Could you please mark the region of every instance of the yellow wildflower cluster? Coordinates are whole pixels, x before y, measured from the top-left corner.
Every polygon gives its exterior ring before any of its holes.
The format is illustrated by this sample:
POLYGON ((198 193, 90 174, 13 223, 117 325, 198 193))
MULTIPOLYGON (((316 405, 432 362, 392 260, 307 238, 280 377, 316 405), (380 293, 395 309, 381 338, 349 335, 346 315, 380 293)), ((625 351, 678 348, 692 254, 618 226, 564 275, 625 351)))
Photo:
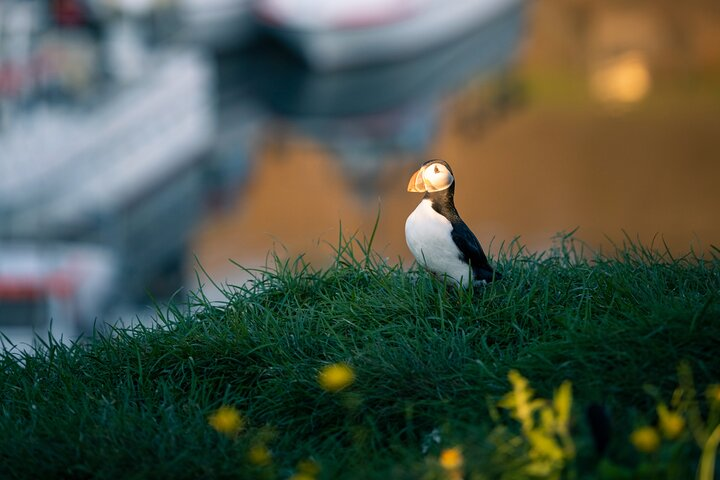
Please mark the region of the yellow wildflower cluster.
POLYGON ((529 386, 529 382, 518 372, 513 370, 507 375, 514 389, 504 396, 498 405, 502 408, 509 410, 512 417, 521 423, 522 433, 529 446, 529 454, 530 462, 525 469, 527 474, 534 476, 551 477, 562 471, 567 462, 575 456, 575 447, 569 432, 570 413, 572 401, 572 392, 571 383, 565 380, 555 392, 552 402, 548 400, 534 397, 534 392, 529 386))
POLYGON ((655 428, 648 426, 644 426, 638 428, 633 431, 630 437, 630 441, 638 451, 649 453, 654 452, 659 446, 661 441, 660 436, 655 428))
MULTIPOLYGON (((520 478, 533 477, 559 479, 575 456, 575 446, 570 435, 570 416, 573 399, 571 382, 565 381, 554 391, 552 399, 537 398, 527 379, 513 369, 507 376, 513 388, 496 405, 508 411, 511 418, 519 422, 521 433, 499 424, 490 435, 490 439, 497 447, 497 459, 517 459, 519 454, 528 459, 515 464, 520 478)), ((707 387, 705 394, 708 408, 701 411, 689 366, 681 364, 678 369, 680 385, 675 391, 670 402, 666 404, 652 387, 646 387, 657 399, 657 426, 639 426, 629 436, 630 443, 640 452, 649 454, 655 452, 667 442, 686 442, 694 439, 702 451, 697 476, 698 480, 712 480, 715 476, 716 457, 720 442, 720 385, 714 384, 707 387)), ((426 478, 441 478, 445 480, 463 480, 467 469, 462 448, 456 445, 441 451, 431 473, 426 478)), ((317 381, 322 388, 330 392, 338 392, 345 389, 355 381, 355 371, 344 362, 324 366, 317 374, 317 381)), ((245 420, 237 409, 231 406, 222 406, 208 416, 208 425, 229 438, 236 438, 245 426, 245 420)), ((273 435, 272 429, 268 428, 248 439, 250 447, 247 452, 247 460, 253 465, 267 467, 273 463, 273 456, 267 444, 273 435)), ((320 466, 313 460, 301 460, 297 465, 294 473, 288 480, 316 480, 320 472, 320 466)), ((501 420, 497 410, 493 408, 490 413, 496 421, 501 420)), ((343 394, 355 402, 359 401, 351 394, 343 394)), ((363 432, 358 430, 357 438, 362 438, 363 432)))
POLYGON ((682 433, 685 428, 685 420, 681 414, 676 410, 674 411, 669 409, 664 403, 660 403, 657 407, 657 411, 660 430, 665 438, 672 440, 677 438, 682 433))
POLYGON ((258 443, 253 445, 248 452, 248 460, 253 464, 259 466, 265 466, 269 465, 272 461, 272 453, 264 443, 258 443))
MULTIPOLYGON (((236 408, 229 406, 222 406, 208 416, 208 424, 215 430, 231 439, 236 439, 245 426, 245 420, 236 408)), ((272 453, 267 445, 267 441, 271 439, 273 435, 273 429, 263 428, 254 434, 251 445, 246 454, 246 458, 250 463, 259 467, 266 467, 272 464, 272 453)))
POLYGON ((446 478, 449 480, 461 480, 463 477, 463 472, 464 458, 461 449, 458 447, 443 449, 439 457, 439 463, 446 473, 446 478))
POLYGON ((678 375, 680 386, 675 390, 669 407, 660 399, 656 408, 658 421, 657 427, 647 426, 641 426, 634 430, 630 436, 630 441, 637 450, 644 453, 653 453, 661 447, 663 440, 679 442, 693 438, 702 451, 697 476, 698 480, 711 480, 715 477, 714 473, 717 451, 720 444, 720 385, 715 384, 708 386, 705 392, 708 408, 708 412, 704 420, 695 390, 692 372, 688 364, 684 362, 678 366, 678 375), (683 435, 687 430, 691 434, 683 435))
POLYGON ((317 379, 321 387, 326 390, 332 392, 337 392, 346 388, 354 382, 355 378, 355 374, 352 368, 348 365, 344 363, 336 363, 334 364, 325 366, 319 371, 317 379))
POLYGON ((208 417, 208 423, 217 431, 231 438, 236 436, 241 431, 244 426, 244 420, 236 408, 228 406, 222 406, 208 417))
MULTIPOLYGON (((665 403, 661 402, 657 406, 658 424, 657 428, 649 426, 641 426, 634 430, 630 436, 630 440, 633 445, 638 451, 646 453, 651 453, 657 450, 661 443, 661 437, 670 440, 674 440, 678 438, 685 429, 686 421, 679 409, 671 410, 665 403)), ((680 393, 675 396, 678 398, 682 395, 680 393)))

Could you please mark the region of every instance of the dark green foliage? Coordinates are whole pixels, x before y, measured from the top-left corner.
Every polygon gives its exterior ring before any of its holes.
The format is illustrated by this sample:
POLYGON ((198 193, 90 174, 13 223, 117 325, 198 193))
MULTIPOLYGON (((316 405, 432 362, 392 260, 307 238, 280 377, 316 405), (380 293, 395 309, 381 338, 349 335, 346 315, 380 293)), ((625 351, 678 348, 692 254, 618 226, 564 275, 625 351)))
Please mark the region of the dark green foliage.
MULTIPOLYGON (((487 438, 494 426, 488 408, 510 388, 506 374, 517 368, 545 398, 566 378, 573 382, 578 471, 592 477, 598 461, 592 447, 582 410, 592 403, 604 404, 613 421, 613 433, 607 455, 619 464, 633 465, 638 458, 626 438, 639 418, 651 421, 655 404, 642 387, 651 382, 668 399, 677 384, 676 365, 687 359, 699 390, 720 379, 720 258, 674 257, 629 243, 609 256, 586 256, 570 238, 561 239, 557 249, 542 255, 526 253, 515 245, 502 249, 496 262, 505 279, 476 290, 455 290, 421 271, 405 272, 371 254, 371 243, 341 238, 333 267, 318 272, 301 261, 279 261, 246 286, 227 288, 227 304, 211 305, 199 291, 185 307, 172 306, 158 313, 158 325, 98 333, 91 341, 68 346, 49 338, 33 353, 4 353, 0 359, 0 478, 287 478, 299 459, 314 458, 322 467, 322 478, 420 478, 428 469, 427 458, 444 446, 463 445, 468 469, 498 475, 491 465, 493 447, 487 438), (356 382, 338 394, 323 391, 315 380, 319 367, 345 361, 356 371, 356 382), (240 409, 247 427, 236 439, 230 440, 208 427, 207 416, 223 404, 240 409), (247 460, 247 450, 262 438, 274 454, 270 467, 256 467, 247 460), (431 440, 436 429, 441 443, 431 440)), ((686 449, 687 462, 697 463, 697 452, 686 449)))

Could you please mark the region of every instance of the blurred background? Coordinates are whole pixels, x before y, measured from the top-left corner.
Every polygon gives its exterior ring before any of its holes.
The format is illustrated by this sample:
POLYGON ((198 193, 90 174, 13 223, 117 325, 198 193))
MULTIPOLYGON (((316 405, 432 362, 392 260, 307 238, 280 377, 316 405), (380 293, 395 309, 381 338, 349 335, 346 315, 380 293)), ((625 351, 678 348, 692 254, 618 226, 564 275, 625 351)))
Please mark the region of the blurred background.
POLYGON ((229 260, 250 268, 262 266, 273 247, 283 257, 301 254, 317 268, 329 264, 339 231, 370 234, 379 210, 381 214, 374 247, 392 262, 412 263, 404 239, 404 222, 421 198, 405 191, 409 176, 426 159, 440 157, 451 163, 457 178, 457 209, 491 255, 516 237, 532 251, 548 249, 557 233, 573 231, 592 248, 608 251, 626 235, 679 254, 691 249, 704 253, 720 243, 720 3, 715 0, 456 0, 0 0, 0 332, 13 342, 27 342, 50 327, 68 340, 93 328, 93 322, 143 321, 151 317, 150 300, 181 299, 201 283, 212 300, 221 297, 199 268, 199 263, 215 283, 241 284, 250 276, 229 260))

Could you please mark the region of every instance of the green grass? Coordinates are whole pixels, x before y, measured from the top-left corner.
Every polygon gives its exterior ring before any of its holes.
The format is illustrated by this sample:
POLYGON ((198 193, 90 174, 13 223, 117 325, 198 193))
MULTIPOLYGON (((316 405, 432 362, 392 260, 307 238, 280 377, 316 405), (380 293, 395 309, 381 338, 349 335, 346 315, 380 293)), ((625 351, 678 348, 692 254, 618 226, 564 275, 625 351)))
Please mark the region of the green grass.
POLYGON ((612 467, 637 474, 650 465, 678 464, 666 477, 693 478, 701 450, 688 441, 674 449, 670 460, 637 453, 627 440, 634 426, 653 422, 656 401, 643 386, 651 383, 666 401, 677 386, 677 367, 684 359, 691 366, 699 395, 709 383, 720 381, 720 251, 703 260, 692 254, 679 258, 628 242, 608 256, 587 255, 571 238, 561 238, 553 252, 529 254, 515 244, 502 248, 495 261, 506 278, 479 290, 455 290, 418 269, 409 273, 386 263, 371 251, 371 242, 340 238, 332 267, 318 272, 298 258, 255 273, 257 280, 243 287, 227 287, 227 304, 213 305, 198 291, 187 305, 158 309, 158 327, 137 327, 96 334, 92 341, 66 346, 48 337, 36 351, 0 356, 0 478, 289 478, 300 460, 311 458, 321 466, 318 478, 442 478, 436 459, 440 449, 460 445, 464 453, 468 478, 497 478, 513 469, 508 458, 498 460, 498 424, 517 434, 516 422, 494 406, 510 389, 507 373, 516 368, 542 397, 549 398, 564 379, 573 382, 572 433, 578 453, 564 475, 595 478, 612 467), (603 404, 610 414, 613 435, 604 460, 594 451, 584 412, 590 404, 603 404), (337 362, 349 363, 357 375, 354 384, 339 393, 325 392, 316 382, 319 368, 337 362), (237 437, 227 438, 209 427, 207 417, 221 405, 235 406, 246 420, 245 428, 237 437), (256 444, 266 444, 274 455, 270 466, 256 466, 248 460, 247 451, 256 444))

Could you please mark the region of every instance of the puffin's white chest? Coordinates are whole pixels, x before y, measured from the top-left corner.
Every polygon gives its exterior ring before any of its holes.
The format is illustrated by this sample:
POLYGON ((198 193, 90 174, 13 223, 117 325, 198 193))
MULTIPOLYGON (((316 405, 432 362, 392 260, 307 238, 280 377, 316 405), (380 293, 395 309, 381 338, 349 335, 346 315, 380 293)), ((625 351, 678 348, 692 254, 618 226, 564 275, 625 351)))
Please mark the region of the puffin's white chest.
POLYGON ((410 250, 418 262, 432 272, 442 275, 446 274, 458 283, 467 284, 472 281, 469 265, 461 260, 461 254, 451 236, 452 228, 451 222, 433 209, 431 200, 424 198, 406 220, 405 229, 406 241, 410 250))

